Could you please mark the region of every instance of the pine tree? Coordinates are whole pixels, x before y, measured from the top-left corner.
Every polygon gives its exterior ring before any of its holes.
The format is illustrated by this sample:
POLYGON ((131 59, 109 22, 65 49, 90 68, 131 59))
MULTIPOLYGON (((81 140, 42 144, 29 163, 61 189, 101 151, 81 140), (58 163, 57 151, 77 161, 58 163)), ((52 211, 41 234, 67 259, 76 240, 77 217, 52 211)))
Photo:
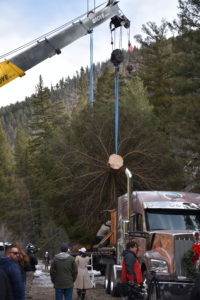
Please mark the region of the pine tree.
POLYGON ((200 28, 200 4, 199 0, 178 0, 179 4, 179 6, 178 7, 180 12, 178 14, 178 21, 174 21, 174 27, 177 28, 178 28, 179 33, 187 33, 188 31, 195 30, 199 30, 200 28))
POLYGON ((199 172, 200 160, 199 156, 200 150, 199 146, 200 142, 199 133, 200 128, 199 119, 199 113, 200 97, 199 93, 200 79, 200 12, 200 5, 199 1, 191 0, 179 0, 179 9, 178 20, 171 24, 171 27, 178 32, 178 35, 172 39, 172 49, 173 55, 171 61, 172 76, 171 81, 171 88, 173 92, 173 109, 172 114, 174 135, 178 141, 179 147, 179 152, 186 161, 186 165, 185 169, 187 174, 188 186, 188 190, 198 190, 199 186, 199 172))
MULTIPOLYGON (((105 71, 106 81, 102 91, 96 99, 93 109, 86 106, 72 114, 69 124, 65 122, 54 135, 54 139, 48 141, 48 157, 52 163, 51 168, 45 169, 48 175, 50 188, 49 201, 57 223, 63 226, 72 239, 81 242, 87 242, 94 238, 98 224, 97 219, 101 210, 114 208, 116 204, 116 197, 120 195, 126 191, 126 178, 123 169, 127 167, 134 173, 134 189, 163 189, 181 185, 179 169, 174 157, 167 147, 165 137, 158 133, 154 115, 146 97, 144 88, 140 79, 136 78, 126 84, 121 85, 119 112, 119 154, 124 158, 124 168, 117 171, 110 168, 108 162, 110 155, 115 152, 114 141, 114 101, 107 100, 107 95, 114 97, 114 88, 110 83, 114 75, 105 71)), ((99 83, 103 83, 103 74, 99 83)))
POLYGON ((14 151, 15 159, 15 164, 16 174, 20 177, 26 177, 28 174, 28 149, 30 136, 29 135, 27 129, 23 128, 22 128, 18 130, 16 135, 14 151))
POLYGON ((148 96, 150 102, 153 106, 154 111, 157 116, 164 118, 164 124, 166 121, 165 115, 169 113, 168 110, 171 105, 170 96, 170 89, 169 85, 170 73, 170 67, 169 69, 168 64, 171 54, 171 46, 170 42, 166 37, 168 25, 166 21, 162 21, 160 28, 153 22, 148 22, 147 25, 143 25, 142 29, 146 36, 144 39, 141 35, 136 36, 137 41, 141 44, 141 54, 138 58, 139 69, 137 73, 139 77, 141 77, 147 90, 148 96))
POLYGON ((32 151, 38 151, 40 147, 43 143, 43 141, 51 125, 52 120, 52 116, 50 112, 51 106, 50 97, 50 93, 49 89, 43 86, 43 80, 40 74, 39 81, 39 82, 36 88, 36 95, 33 96, 32 101, 32 111, 33 109, 31 122, 29 124, 31 130, 31 134, 32 138, 31 143, 32 151))
POLYGON ((14 236, 19 238, 20 234, 22 234, 23 230, 23 219, 26 213, 26 206, 21 197, 20 192, 20 184, 16 177, 14 173, 14 163, 13 158, 10 147, 8 143, 6 135, 0 123, 0 224, 4 224, 8 229, 10 229, 14 238, 14 236))
POLYGON ((57 101, 51 102, 50 93, 49 89, 43 86, 43 81, 41 75, 36 90, 36 94, 32 101, 32 109, 33 113, 31 122, 29 123, 31 131, 28 147, 28 175, 25 179, 25 182, 29 190, 29 199, 32 215, 32 231, 29 238, 38 242, 43 239, 43 228, 46 228, 45 224, 51 221, 51 215, 46 198, 48 198, 49 192, 52 189, 49 185, 47 169, 52 167, 48 154, 48 145, 47 141, 54 138, 54 130, 60 126, 64 111, 63 105, 61 101, 57 101))

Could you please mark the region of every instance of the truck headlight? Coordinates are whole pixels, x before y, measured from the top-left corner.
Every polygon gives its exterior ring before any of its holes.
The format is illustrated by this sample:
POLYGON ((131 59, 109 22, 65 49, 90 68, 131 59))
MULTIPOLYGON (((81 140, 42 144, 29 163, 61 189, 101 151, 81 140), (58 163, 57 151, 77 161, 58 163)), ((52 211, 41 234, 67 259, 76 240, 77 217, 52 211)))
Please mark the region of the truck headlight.
POLYGON ((166 261, 162 260, 154 259, 149 260, 151 261, 151 271, 154 271, 160 273, 168 273, 168 266, 166 261))

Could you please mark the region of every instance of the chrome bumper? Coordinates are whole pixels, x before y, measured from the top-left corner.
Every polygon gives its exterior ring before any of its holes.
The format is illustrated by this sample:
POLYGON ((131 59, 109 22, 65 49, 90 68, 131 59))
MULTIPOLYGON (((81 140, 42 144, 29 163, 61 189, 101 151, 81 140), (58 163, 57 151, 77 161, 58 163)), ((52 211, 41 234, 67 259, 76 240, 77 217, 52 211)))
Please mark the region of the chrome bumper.
POLYGON ((191 294, 192 289, 194 285, 194 283, 178 282, 159 282, 159 288, 160 292, 161 300, 190 300, 191 294))

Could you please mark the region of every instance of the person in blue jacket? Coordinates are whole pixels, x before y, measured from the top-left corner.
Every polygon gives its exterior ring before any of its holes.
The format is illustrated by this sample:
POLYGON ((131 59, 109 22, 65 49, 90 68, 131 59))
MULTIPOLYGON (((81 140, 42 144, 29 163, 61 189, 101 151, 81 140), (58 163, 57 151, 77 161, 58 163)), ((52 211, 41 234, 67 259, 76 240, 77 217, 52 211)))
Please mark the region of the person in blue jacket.
POLYGON ((5 249, 5 257, 0 258, 0 267, 6 274, 9 280, 12 293, 13 297, 13 300, 25 300, 25 290, 24 283, 21 272, 20 267, 18 263, 19 252, 17 248, 11 245, 5 249))
POLYGON ((13 300, 13 297, 11 289, 9 280, 6 274, 3 270, 3 269, 0 268, 0 299, 3 300, 13 300))

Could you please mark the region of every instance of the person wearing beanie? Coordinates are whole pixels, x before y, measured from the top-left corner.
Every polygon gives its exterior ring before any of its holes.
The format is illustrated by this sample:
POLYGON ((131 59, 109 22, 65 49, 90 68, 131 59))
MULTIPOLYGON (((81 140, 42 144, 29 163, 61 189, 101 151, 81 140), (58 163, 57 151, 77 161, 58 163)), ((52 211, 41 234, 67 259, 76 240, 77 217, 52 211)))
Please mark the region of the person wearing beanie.
POLYGON ((76 280, 77 274, 77 268, 74 257, 71 256, 68 252, 68 246, 65 242, 60 245, 60 253, 55 255, 52 261, 50 269, 50 274, 51 280, 54 285, 55 291, 55 299, 58 300, 72 300, 73 289, 74 281, 76 280))
POLYGON ((93 288, 92 282, 91 282, 87 267, 89 263, 89 258, 86 252, 87 251, 85 247, 79 249, 79 254, 76 256, 75 261, 77 265, 78 269, 78 275, 74 284, 74 288, 77 288, 78 300, 83 300, 85 299, 86 291, 87 289, 92 288, 93 288))

